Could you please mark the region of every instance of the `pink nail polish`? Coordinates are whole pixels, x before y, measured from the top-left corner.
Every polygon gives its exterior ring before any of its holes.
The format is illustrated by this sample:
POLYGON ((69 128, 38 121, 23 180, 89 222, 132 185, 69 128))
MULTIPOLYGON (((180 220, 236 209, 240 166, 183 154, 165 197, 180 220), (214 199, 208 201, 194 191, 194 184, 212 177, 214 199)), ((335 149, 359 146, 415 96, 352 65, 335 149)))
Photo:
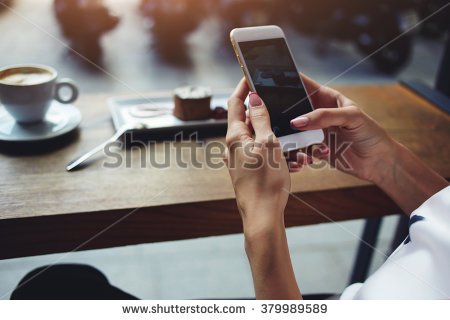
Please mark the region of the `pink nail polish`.
POLYGON ((291 126, 296 127, 302 127, 306 126, 309 122, 309 118, 302 116, 299 117, 292 120, 291 121, 291 126))
POLYGON ((323 154, 328 154, 330 151, 331 150, 327 147, 329 146, 326 146, 322 145, 319 149, 319 151, 323 154))
POLYGON ((252 107, 257 107, 262 105, 263 103, 261 99, 256 92, 251 92, 249 96, 249 105, 252 107))

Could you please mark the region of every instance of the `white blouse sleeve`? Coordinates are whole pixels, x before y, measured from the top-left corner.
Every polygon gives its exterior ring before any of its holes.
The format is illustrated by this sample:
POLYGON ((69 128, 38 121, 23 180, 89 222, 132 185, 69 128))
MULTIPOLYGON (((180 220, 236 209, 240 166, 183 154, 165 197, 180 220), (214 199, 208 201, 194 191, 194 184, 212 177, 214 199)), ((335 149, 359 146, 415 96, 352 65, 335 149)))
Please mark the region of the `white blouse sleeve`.
POLYGON ((353 284, 344 290, 341 299, 450 299, 450 185, 427 200, 410 215, 409 235, 380 268, 363 283, 353 284))

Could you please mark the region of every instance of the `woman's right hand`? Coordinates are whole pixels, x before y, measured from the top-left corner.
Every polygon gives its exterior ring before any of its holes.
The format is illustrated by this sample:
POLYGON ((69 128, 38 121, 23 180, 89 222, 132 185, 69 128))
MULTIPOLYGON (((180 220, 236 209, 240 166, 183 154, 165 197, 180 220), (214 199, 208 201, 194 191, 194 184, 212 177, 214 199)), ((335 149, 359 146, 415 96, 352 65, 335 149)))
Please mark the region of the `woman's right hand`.
MULTIPOLYGON (((342 171, 353 175, 365 180, 376 182, 384 172, 380 161, 392 156, 396 143, 377 122, 357 107, 354 102, 335 90, 321 85, 306 76, 302 75, 303 82, 310 96, 312 103, 316 109, 291 121, 292 127, 302 130, 324 129, 325 135, 325 145, 313 153, 320 158, 327 158, 331 165, 342 171)), ((299 157, 300 161, 304 162, 303 157, 299 157)), ((300 168, 304 163, 299 163, 300 168)))
MULTIPOLYGON (((448 182, 427 166, 418 158, 406 148, 394 140, 369 116, 357 107, 355 103, 337 91, 320 85, 306 76, 302 76, 306 88, 316 109, 309 113, 292 120, 291 125, 296 128, 303 130, 324 129, 326 135, 325 142, 328 147, 322 145, 320 158, 328 157, 331 165, 345 172, 374 183, 393 199, 405 213, 409 214, 438 191, 448 186, 448 182)), ((302 163, 296 165, 301 168, 302 163)))

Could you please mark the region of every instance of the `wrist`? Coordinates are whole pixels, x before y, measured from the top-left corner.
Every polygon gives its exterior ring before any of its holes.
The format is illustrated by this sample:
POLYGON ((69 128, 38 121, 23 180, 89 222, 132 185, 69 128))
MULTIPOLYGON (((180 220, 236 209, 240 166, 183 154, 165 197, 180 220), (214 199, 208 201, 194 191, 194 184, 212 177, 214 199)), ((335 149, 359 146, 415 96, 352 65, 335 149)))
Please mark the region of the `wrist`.
POLYGON ((400 161, 405 148, 401 144, 394 140, 391 140, 390 145, 386 154, 381 156, 379 160, 375 165, 373 169, 374 175, 370 181, 382 189, 384 189, 385 185, 391 184, 394 178, 396 168, 400 161))
POLYGON ((277 206, 264 205, 262 206, 252 206, 251 208, 241 209, 241 215, 242 221, 244 234, 247 238, 252 239, 255 237, 259 237, 265 234, 270 235, 278 234, 285 229, 284 222, 284 207, 280 208, 277 206))
POLYGON ((243 212, 242 216, 243 228, 246 243, 258 243, 262 241, 266 241, 268 239, 274 239, 280 237, 285 234, 284 215, 284 211, 266 207, 255 207, 250 210, 243 212))
POLYGON ((250 225, 244 225, 245 250, 247 254, 250 259, 255 256, 265 252, 276 252, 280 250, 283 246, 285 242, 286 236, 285 228, 284 223, 274 223, 270 224, 264 223, 254 223, 250 225))
POLYGON ((398 206, 408 215, 412 212, 431 196, 448 185, 448 182, 425 164, 415 155, 400 143, 396 142, 389 157, 381 157, 383 158, 374 169, 379 173, 373 182, 397 203, 398 206))
POLYGON ((300 299, 301 295, 295 277, 291 262, 284 224, 273 224, 270 228, 265 224, 261 229, 254 224, 245 230, 245 250, 251 267, 257 299, 300 299))

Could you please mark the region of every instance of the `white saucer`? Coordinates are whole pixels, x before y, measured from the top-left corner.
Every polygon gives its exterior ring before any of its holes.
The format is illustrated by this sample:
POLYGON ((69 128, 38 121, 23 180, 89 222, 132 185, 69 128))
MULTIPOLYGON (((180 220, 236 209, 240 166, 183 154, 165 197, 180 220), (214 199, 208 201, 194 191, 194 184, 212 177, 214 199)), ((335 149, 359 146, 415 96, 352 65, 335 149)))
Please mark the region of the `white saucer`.
POLYGON ((19 142, 24 142, 41 141, 51 139, 65 134, 77 128, 81 121, 81 114, 75 106, 68 104, 62 104, 54 100, 48 111, 44 121, 39 123, 26 125, 18 124, 6 110, 0 104, 0 141, 19 142))

